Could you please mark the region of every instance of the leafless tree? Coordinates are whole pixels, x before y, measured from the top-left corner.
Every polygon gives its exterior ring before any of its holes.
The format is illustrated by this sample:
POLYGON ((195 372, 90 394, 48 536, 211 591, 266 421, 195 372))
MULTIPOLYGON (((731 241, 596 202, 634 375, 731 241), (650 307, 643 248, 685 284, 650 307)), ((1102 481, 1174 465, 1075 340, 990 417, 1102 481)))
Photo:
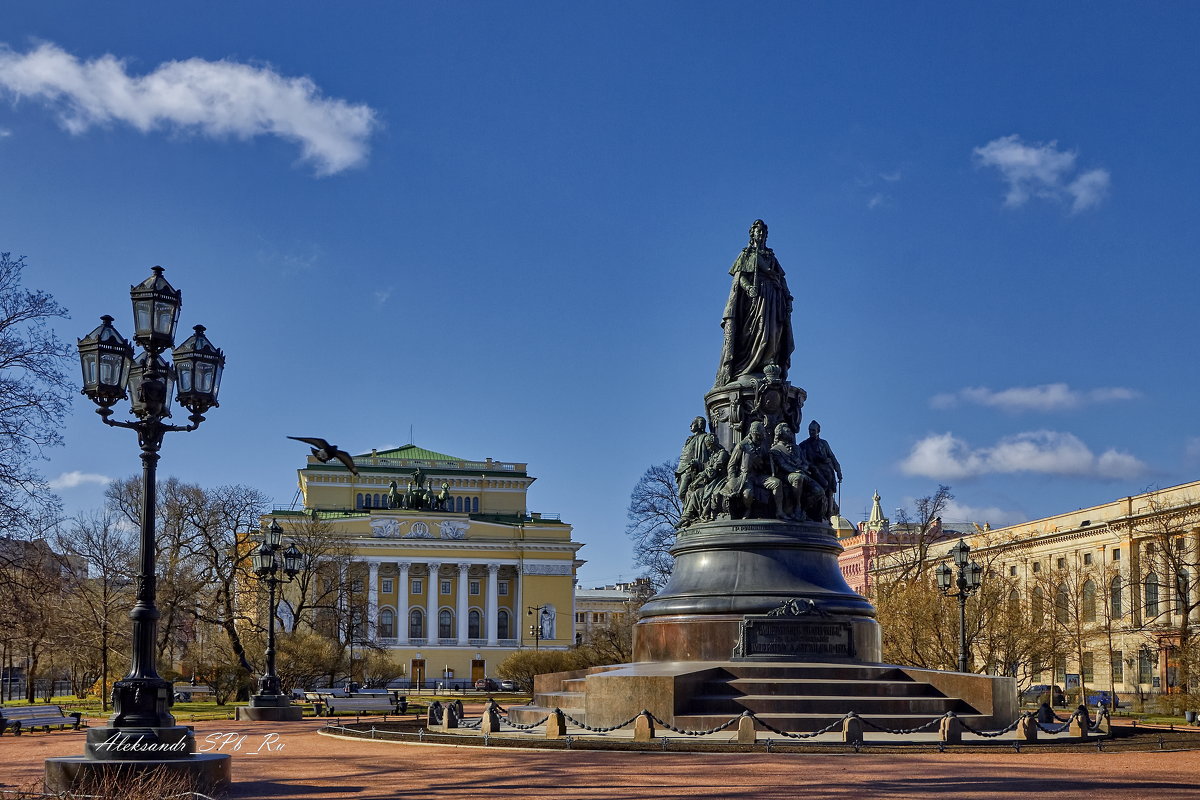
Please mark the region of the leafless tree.
POLYGON ((44 449, 61 443, 61 423, 69 408, 73 392, 63 368, 72 351, 49 328, 49 321, 67 316, 66 311, 46 292, 21 288, 21 273, 25 266, 24 257, 12 258, 10 253, 0 253, 0 535, 11 536, 24 529, 50 506, 50 492, 33 463, 43 456, 44 449))
POLYGON ((627 514, 626 534, 634 541, 634 563, 644 569, 644 577, 648 578, 655 589, 663 588, 670 576, 674 561, 668 550, 674 543, 682 510, 677 491, 674 462, 668 461, 649 467, 634 486, 627 514))

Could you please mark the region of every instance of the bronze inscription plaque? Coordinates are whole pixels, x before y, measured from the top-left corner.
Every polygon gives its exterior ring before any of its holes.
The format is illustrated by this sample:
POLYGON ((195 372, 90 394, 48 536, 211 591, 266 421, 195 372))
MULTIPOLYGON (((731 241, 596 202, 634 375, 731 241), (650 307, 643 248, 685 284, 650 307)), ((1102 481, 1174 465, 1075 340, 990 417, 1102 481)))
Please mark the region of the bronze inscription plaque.
POLYGON ((804 660, 847 659, 855 657, 851 623, 822 619, 804 619, 793 616, 748 616, 743 619, 739 646, 733 658, 740 660, 804 660))

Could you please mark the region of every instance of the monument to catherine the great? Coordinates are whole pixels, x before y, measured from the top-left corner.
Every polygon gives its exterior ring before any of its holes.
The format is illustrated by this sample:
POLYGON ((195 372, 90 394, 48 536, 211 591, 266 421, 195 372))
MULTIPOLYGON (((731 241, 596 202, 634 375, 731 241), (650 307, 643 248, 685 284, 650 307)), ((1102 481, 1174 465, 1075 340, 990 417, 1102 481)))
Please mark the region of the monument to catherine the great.
POLYGON ((683 512, 672 553, 675 560, 670 582, 642 607, 634 632, 634 663, 537 676, 534 704, 515 711, 521 720, 557 707, 595 726, 614 725, 645 709, 681 728, 704 729, 747 710, 780 730, 815 730, 851 711, 880 725, 904 728, 950 711, 981 724, 1008 724, 1016 715, 1016 692, 1012 678, 916 669, 881 663, 881 635, 872 604, 848 586, 838 566, 839 545, 829 520, 836 515, 841 466, 814 419, 804 426, 805 391, 790 381, 793 354, 792 301, 784 271, 767 242, 767 225, 760 219, 751 225, 749 241, 730 267, 731 287, 721 321, 723 336, 714 386, 703 396, 704 414, 694 417, 676 471, 683 512))

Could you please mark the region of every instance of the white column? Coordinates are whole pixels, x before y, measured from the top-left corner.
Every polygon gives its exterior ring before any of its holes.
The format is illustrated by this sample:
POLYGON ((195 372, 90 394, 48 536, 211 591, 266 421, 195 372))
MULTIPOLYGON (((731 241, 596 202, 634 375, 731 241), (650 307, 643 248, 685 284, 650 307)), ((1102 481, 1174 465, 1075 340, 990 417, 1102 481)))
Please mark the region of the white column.
POLYGON ((427 638, 431 647, 437 644, 438 632, 438 618, 440 586, 438 573, 440 569, 440 563, 428 563, 429 572, 427 592, 427 638))
POLYGON ((457 642, 458 646, 468 646, 468 624, 469 604, 468 583, 470 563, 458 563, 458 579, 455 615, 457 642))
POLYGON ((488 646, 498 646, 498 616, 499 606, 498 583, 498 575, 501 565, 497 563, 488 563, 487 567, 488 577, 487 581, 486 616, 487 634, 486 632, 488 646))
POLYGON ((510 596, 514 596, 514 607, 510 627, 510 635, 520 644, 524 639, 527 628, 525 608, 523 606, 523 589, 522 564, 519 562, 512 565, 514 570, 514 585, 510 591, 510 596))
POLYGON ((369 641, 376 642, 378 637, 378 614, 379 610, 378 593, 379 561, 369 561, 368 565, 367 610, 367 636, 369 641))
POLYGON ((397 632, 400 645, 409 645, 409 630, 408 625, 410 585, 409 572, 410 562, 401 562, 398 564, 399 574, 397 592, 397 632))

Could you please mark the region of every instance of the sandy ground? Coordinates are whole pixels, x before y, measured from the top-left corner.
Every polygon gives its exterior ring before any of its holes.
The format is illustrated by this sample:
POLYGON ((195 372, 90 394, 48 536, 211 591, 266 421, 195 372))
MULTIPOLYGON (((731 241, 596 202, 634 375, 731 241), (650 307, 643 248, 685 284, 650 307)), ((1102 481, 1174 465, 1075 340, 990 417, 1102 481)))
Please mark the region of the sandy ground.
MULTIPOLYGON (((1003 798, 1057 792, 1072 797, 1165 800, 1200 799, 1200 751, 1088 753, 1021 752, 876 755, 868 754, 713 754, 507 750, 430 746, 338 739, 315 734, 323 722, 309 719, 297 723, 196 722, 197 746, 233 755, 234 798, 326 798, 552 798, 621 800, 639 798, 930 798, 1003 798)), ((0 788, 14 788, 40 779, 46 757, 82 754, 84 733, 67 731, 0 737, 0 788)))

